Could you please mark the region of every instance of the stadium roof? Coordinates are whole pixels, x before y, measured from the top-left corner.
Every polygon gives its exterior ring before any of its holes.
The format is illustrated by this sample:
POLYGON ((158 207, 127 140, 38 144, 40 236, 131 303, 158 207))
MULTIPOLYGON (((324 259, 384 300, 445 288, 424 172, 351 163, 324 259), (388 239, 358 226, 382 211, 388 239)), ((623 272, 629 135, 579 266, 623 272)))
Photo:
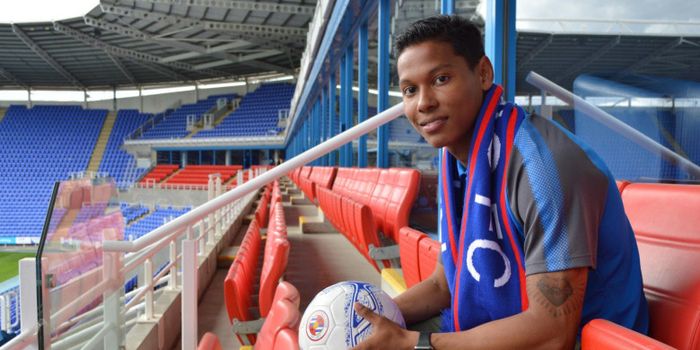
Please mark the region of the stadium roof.
MULTIPOLYGON (((86 89, 240 78, 272 72, 295 73, 299 68, 302 53, 306 46, 308 27, 315 10, 316 0, 223 1, 219 0, 102 0, 101 4, 87 13, 84 17, 50 22, 0 25, 0 87, 65 88, 86 89)), ((570 89, 574 77, 584 72, 632 84, 641 74, 700 81, 700 35, 690 36, 697 27, 686 25, 663 35, 642 35, 623 31, 591 34, 580 34, 568 27, 555 33, 543 31, 519 32, 517 40, 517 94, 538 94, 536 90, 523 81, 527 72, 533 70, 570 89)), ((414 20, 435 14, 435 2, 428 0, 404 0, 396 2, 393 30, 397 32, 414 20)), ((457 0, 456 13, 481 23, 481 18, 475 13, 479 0, 457 0)), ((374 23, 370 23, 370 58, 376 57, 373 28, 374 23)))
POLYGON ((266 72, 293 73, 298 66, 305 45, 307 29, 315 8, 315 0, 286 0, 281 3, 245 1, 194 0, 185 2, 178 0, 118 0, 102 2, 83 17, 52 22, 13 24, 0 24, 0 86, 85 88, 195 81, 255 75, 266 72))

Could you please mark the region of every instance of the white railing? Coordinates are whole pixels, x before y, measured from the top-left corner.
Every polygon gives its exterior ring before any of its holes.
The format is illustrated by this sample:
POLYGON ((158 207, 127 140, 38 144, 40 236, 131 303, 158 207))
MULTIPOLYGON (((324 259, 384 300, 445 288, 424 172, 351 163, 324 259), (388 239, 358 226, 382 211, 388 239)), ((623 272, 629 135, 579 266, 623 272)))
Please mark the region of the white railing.
MULTIPOLYGON (((103 266, 76 278, 60 288, 73 298, 53 314, 49 314, 50 305, 43 304, 43 334, 49 335, 58 330, 71 329, 57 338, 45 337, 45 342, 65 349, 81 343, 83 347, 103 344, 105 349, 118 349, 124 344, 125 330, 137 320, 153 320, 154 287, 160 283, 167 283, 167 288, 181 291, 181 314, 189 317, 182 317, 181 334, 181 349, 197 349, 197 331, 198 259, 210 249, 254 198, 255 192, 267 184, 398 117, 403 114, 403 104, 399 104, 269 170, 261 169, 249 170, 249 182, 242 183, 243 173, 238 171, 238 186, 225 194, 220 177, 210 178, 209 201, 133 241, 110 240, 102 242, 103 266), (124 277, 141 266, 144 267, 145 284, 130 294, 132 298, 125 304, 123 293, 124 277), (160 273, 153 277, 152 270, 154 256, 164 249, 168 249, 169 261, 160 273), (99 295, 103 298, 102 308, 77 315, 83 309, 99 295), (85 293, 68 293, 79 285, 91 287, 85 293), (142 309, 144 314, 136 318, 130 316, 142 309), (177 248, 177 241, 181 241, 182 249, 179 254, 177 248), (181 275, 182 281, 178 281, 178 267, 182 268, 181 275), (70 328, 80 322, 81 328, 70 328), (92 316, 91 323, 85 321, 92 316)), ((36 297, 36 266, 33 258, 20 261, 20 295, 22 334, 0 349, 13 349, 36 348, 37 343, 38 319, 36 297)), ((52 290, 46 288, 42 291, 44 303, 50 303, 52 290)))

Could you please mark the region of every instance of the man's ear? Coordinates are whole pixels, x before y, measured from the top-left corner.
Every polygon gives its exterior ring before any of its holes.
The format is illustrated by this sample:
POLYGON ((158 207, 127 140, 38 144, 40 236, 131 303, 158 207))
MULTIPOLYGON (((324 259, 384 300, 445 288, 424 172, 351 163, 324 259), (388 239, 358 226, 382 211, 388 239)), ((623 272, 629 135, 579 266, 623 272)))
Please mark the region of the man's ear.
POLYGON ((493 83, 494 75, 493 67, 488 57, 484 55, 480 60, 476 68, 480 78, 480 82, 482 90, 486 91, 491 88, 493 83))

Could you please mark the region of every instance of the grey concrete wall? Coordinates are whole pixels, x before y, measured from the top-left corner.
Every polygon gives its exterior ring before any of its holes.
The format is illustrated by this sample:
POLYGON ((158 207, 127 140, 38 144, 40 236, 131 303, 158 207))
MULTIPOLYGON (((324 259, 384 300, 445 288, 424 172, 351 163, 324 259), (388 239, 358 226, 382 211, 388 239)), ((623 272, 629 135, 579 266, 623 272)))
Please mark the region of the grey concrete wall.
POLYGON ((119 200, 124 202, 133 203, 141 203, 152 207, 156 205, 191 206, 195 207, 200 205, 207 201, 207 190, 172 190, 150 189, 141 189, 135 188, 128 191, 119 193, 119 200))

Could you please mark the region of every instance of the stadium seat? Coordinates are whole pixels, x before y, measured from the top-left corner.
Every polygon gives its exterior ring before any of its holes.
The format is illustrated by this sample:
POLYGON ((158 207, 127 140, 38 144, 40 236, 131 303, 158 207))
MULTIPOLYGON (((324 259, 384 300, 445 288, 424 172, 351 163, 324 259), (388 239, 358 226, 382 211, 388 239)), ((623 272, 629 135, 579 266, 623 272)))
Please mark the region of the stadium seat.
POLYGON ((210 332, 206 332, 202 337, 198 345, 197 350, 222 350, 220 342, 217 336, 210 332))
POLYGON ((399 235, 399 240, 400 258, 403 275, 406 285, 409 288, 418 283, 422 280, 420 273, 420 267, 419 263, 420 259, 419 254, 419 243, 428 236, 421 232, 406 226, 401 229, 399 235))
POLYGON ((419 241, 419 261, 420 281, 424 280, 432 274, 439 259, 440 253, 440 243, 437 241, 427 237, 419 241))
MULTIPOLYGON (((650 320, 649 337, 680 350, 700 349, 700 270, 696 269, 700 261, 700 190, 699 186, 683 185, 631 183, 624 188, 622 195, 625 210, 635 233, 639 249, 645 294, 649 304, 650 320)), ((624 348, 635 349, 663 349, 667 348, 650 340, 644 336, 605 321, 594 320, 584 327, 583 349, 613 349, 624 343, 624 348)))

